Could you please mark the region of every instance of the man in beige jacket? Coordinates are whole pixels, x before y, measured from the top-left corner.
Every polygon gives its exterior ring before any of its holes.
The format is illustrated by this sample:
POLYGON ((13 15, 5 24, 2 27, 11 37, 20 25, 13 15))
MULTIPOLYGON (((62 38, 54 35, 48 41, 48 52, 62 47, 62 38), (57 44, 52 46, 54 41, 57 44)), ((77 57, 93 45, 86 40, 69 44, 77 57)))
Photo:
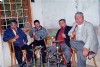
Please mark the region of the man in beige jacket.
POLYGON ((70 43, 73 48, 76 49, 77 53, 77 55, 78 59, 77 57, 78 62, 77 63, 77 67, 86 67, 86 57, 89 56, 89 58, 93 58, 96 54, 98 49, 98 41, 96 33, 92 24, 84 20, 84 16, 82 12, 78 12, 75 14, 75 18, 76 24, 75 22, 72 28, 69 32, 68 35, 74 38, 74 39, 71 40, 70 43))

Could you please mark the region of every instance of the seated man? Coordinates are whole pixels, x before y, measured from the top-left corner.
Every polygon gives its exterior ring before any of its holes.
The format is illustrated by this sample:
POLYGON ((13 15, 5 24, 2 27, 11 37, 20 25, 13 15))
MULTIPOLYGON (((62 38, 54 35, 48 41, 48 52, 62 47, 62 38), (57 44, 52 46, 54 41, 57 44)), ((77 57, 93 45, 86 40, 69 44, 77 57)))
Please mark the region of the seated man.
POLYGON ((45 54, 44 50, 46 50, 45 41, 44 43, 44 38, 46 38, 48 34, 45 28, 41 26, 39 20, 35 20, 34 23, 35 27, 33 27, 31 31, 29 33, 30 37, 33 37, 34 39, 33 46, 40 46, 40 44, 43 48, 42 49, 42 62, 45 63, 46 52, 45 54))
MULTIPOLYGON (((70 45, 69 41, 70 43, 70 37, 69 39, 68 32, 70 31, 71 27, 67 26, 66 23, 65 19, 61 19, 60 21, 59 19, 59 24, 61 28, 59 29, 56 35, 56 40, 62 40, 62 42, 60 42, 61 47, 61 51, 62 49, 63 51, 68 63, 67 62, 67 67, 71 67, 70 60, 71 60, 71 56, 70 45)), ((51 46, 49 49, 51 50, 51 54, 50 52, 51 55, 56 52, 56 45, 53 45, 55 46, 51 46)))
POLYGON ((14 20, 10 20, 10 28, 6 29, 5 33, 4 31, 3 41, 7 42, 7 41, 12 39, 16 41, 12 44, 14 44, 15 54, 17 60, 19 65, 21 66, 22 64, 22 55, 23 55, 21 50, 26 50, 27 54, 27 58, 29 62, 30 61, 32 57, 32 53, 29 49, 27 43, 28 42, 26 34, 23 32, 23 30, 17 27, 17 21, 13 19, 14 20))
POLYGON ((84 20, 84 16, 82 12, 77 12, 75 15, 75 19, 76 23, 74 24, 72 28, 68 34, 69 36, 73 37, 73 40, 70 41, 71 46, 75 49, 76 49, 77 53, 77 59, 78 59, 77 63, 77 67, 86 67, 86 57, 89 56, 89 58, 92 58, 96 55, 98 47, 98 41, 96 33, 92 24, 91 23, 84 20))

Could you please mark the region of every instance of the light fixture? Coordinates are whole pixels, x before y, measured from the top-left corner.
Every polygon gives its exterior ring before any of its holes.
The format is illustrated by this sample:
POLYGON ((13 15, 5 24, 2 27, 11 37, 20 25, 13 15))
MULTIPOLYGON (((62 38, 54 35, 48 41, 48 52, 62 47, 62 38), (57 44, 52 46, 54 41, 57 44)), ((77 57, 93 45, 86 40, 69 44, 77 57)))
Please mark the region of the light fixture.
POLYGON ((0 0, 1 3, 3 0, 0 0))

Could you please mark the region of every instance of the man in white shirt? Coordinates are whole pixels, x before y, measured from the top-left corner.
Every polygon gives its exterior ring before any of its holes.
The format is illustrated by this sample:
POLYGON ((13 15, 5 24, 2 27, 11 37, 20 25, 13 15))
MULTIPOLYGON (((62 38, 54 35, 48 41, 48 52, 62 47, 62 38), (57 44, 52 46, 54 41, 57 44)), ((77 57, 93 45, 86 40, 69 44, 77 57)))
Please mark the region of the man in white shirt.
POLYGON ((92 24, 84 20, 84 16, 82 12, 77 12, 75 15, 75 19, 76 23, 74 24, 72 28, 69 32, 68 35, 74 38, 74 39, 70 41, 71 46, 75 49, 76 49, 77 53, 77 58, 78 56, 77 61, 78 59, 77 63, 77 67, 86 67, 86 57, 89 56, 89 58, 92 58, 96 55, 98 47, 98 41, 96 33, 92 24))

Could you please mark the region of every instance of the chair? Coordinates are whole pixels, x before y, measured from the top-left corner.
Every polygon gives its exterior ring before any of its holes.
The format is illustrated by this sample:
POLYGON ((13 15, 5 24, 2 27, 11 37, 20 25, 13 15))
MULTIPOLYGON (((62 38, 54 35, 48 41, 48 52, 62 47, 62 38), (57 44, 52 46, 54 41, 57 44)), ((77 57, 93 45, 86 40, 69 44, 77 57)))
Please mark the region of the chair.
POLYGON ((12 64, 16 65, 16 60, 14 47, 13 41, 14 42, 16 41, 13 39, 9 40, 8 39, 8 44, 10 52, 11 60, 11 65, 14 65, 12 64), (14 64, 13 62, 14 60, 14 64))
POLYGON ((55 38, 54 36, 48 36, 50 37, 46 37, 44 40, 46 47, 47 48, 51 46, 52 46, 52 42, 53 40, 54 42, 55 38))
MULTIPOLYGON (((72 51, 72 62, 74 66, 75 67, 76 67, 76 59, 75 61, 76 50, 75 49, 71 47, 72 51)), ((95 67, 97 67, 96 61, 94 56, 93 59, 93 60, 95 67)), ((71 36, 70 39, 71 40, 72 40, 71 36)))
MULTIPOLYGON (((16 60, 15 53, 14 46, 13 42, 17 41, 15 39, 12 39, 7 41, 8 43, 9 48, 10 52, 11 60, 11 65, 16 65, 16 60), (14 60, 14 64, 13 62, 14 60)), ((23 62, 25 59, 27 63, 26 53, 27 54, 26 50, 22 50, 23 56, 23 62)))

